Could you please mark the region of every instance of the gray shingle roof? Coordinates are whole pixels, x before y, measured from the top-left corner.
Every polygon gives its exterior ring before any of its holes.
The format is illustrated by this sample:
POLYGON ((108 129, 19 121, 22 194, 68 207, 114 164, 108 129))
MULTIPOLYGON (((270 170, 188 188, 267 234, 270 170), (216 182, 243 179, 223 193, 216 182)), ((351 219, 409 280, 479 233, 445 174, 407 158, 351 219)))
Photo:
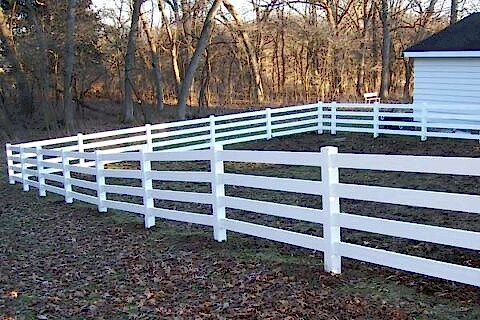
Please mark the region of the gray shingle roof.
POLYGON ((408 48, 403 52, 415 52, 438 51, 480 51, 480 13, 474 13, 461 20, 426 39, 408 48))

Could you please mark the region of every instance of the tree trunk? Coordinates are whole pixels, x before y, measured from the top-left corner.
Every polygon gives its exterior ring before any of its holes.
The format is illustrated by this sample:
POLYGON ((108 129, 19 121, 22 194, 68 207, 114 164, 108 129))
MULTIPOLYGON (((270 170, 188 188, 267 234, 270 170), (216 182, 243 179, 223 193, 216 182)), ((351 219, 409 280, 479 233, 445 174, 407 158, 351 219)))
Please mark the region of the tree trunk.
POLYGON ((246 30, 245 29, 243 21, 240 15, 233 4, 228 0, 224 0, 223 3, 225 7, 229 12, 232 16, 237 26, 242 39, 242 42, 245 48, 247 55, 250 68, 251 76, 253 80, 254 88, 254 95, 255 103, 263 103, 264 99, 264 92, 261 77, 259 65, 258 58, 255 52, 255 49, 246 30))
POLYGON ((373 64, 372 68, 373 70, 370 79, 369 89, 367 89, 371 91, 374 90, 378 90, 378 72, 377 65, 378 67, 379 47, 379 40, 377 30, 377 20, 375 14, 373 14, 372 17, 372 29, 371 27, 372 35, 372 40, 371 47, 373 60, 373 64))
POLYGON ((451 0, 450 20, 450 24, 453 24, 457 22, 458 18, 458 0, 451 0))
POLYGON ((66 30, 65 49, 65 57, 64 80, 64 95, 63 99, 65 116, 65 124, 67 132, 70 133, 74 126, 74 110, 72 102, 72 80, 74 60, 74 40, 75 18, 75 14, 76 0, 69 0, 67 10, 66 30))
POLYGON ((199 109, 201 110, 209 107, 209 98, 208 96, 210 76, 211 72, 210 53, 208 49, 209 48, 206 48, 205 53, 205 63, 203 68, 201 80, 199 93, 198 100, 199 109))
POLYGON ((285 6, 283 5, 280 13, 281 15, 281 28, 280 37, 281 45, 280 49, 281 65, 281 85, 282 103, 285 104, 286 102, 286 96, 287 94, 285 86, 286 82, 286 64, 285 43, 285 6))
POLYGON ((201 34, 194 52, 186 71, 185 76, 183 80, 180 92, 178 99, 178 103, 177 114, 179 119, 184 120, 186 116, 186 104, 189 94, 189 90, 192 84, 195 72, 197 68, 203 52, 207 46, 210 35, 213 28, 214 23, 214 19, 219 9, 222 4, 222 0, 214 0, 214 1, 205 19, 201 34))
POLYGON ((403 96, 406 101, 410 101, 411 99, 410 93, 410 89, 413 72, 413 60, 411 59, 404 59, 405 73, 405 81, 403 91, 403 96))
POLYGON ((370 3, 370 0, 364 0, 363 3, 363 11, 362 9, 363 16, 361 20, 361 39, 359 51, 360 51, 360 57, 359 61, 357 78, 356 90, 357 96, 362 97, 365 92, 365 74, 367 57, 366 56, 367 54, 366 45, 368 41, 368 30, 370 22, 373 17, 372 16, 374 5, 370 3))
POLYGON ((31 21, 35 32, 39 48, 39 54, 41 62, 39 64, 40 91, 41 107, 44 117, 45 124, 48 131, 57 127, 52 118, 53 115, 49 101, 49 95, 50 91, 49 62, 48 51, 44 32, 41 27, 31 0, 26 1, 28 13, 31 21))
POLYGON ((380 96, 382 100, 386 100, 389 96, 390 80, 390 68, 391 54, 391 50, 392 42, 391 44, 390 23, 390 17, 388 0, 382 0, 381 13, 382 26, 383 31, 382 54, 382 68, 381 81, 380 96))
POLYGON ((359 52, 360 50, 360 57, 358 65, 356 89, 357 96, 361 97, 364 93, 365 70, 365 64, 366 60, 365 53, 365 46, 364 42, 365 38, 361 42, 359 52))
MULTIPOLYGON (((176 33, 174 34, 169 26, 169 22, 167 14, 165 9, 164 0, 158 0, 158 5, 161 14, 162 20, 170 42, 170 56, 175 82, 175 92, 178 98, 181 86, 181 81, 180 70, 178 60, 178 43, 176 33)), ((176 14, 175 19, 180 19, 176 14)))
POLYGON ((138 31, 138 25, 140 12, 140 8, 143 0, 133 0, 133 10, 131 20, 131 25, 128 37, 127 49, 125 59, 125 90, 124 111, 124 115, 123 119, 125 123, 129 123, 133 122, 134 118, 134 109, 132 97, 133 91, 133 72, 135 64, 136 39, 138 31))
POLYGON ((20 103, 20 108, 24 114, 31 114, 33 111, 32 95, 28 81, 23 68, 18 58, 14 42, 13 36, 9 29, 7 25, 7 20, 2 10, 0 10, 0 41, 3 45, 6 59, 9 63, 15 76, 17 87, 18 89, 17 96, 20 103))
POLYGON ((141 18, 143 26, 149 46, 152 66, 152 69, 154 80, 156 99, 156 109, 161 112, 164 108, 163 97, 163 91, 162 80, 159 62, 159 56, 156 44, 155 44, 152 36, 147 22, 142 14, 141 18))
MULTIPOLYGON (((194 45, 195 37, 195 23, 198 18, 195 11, 195 7, 199 4, 200 1, 180 0, 180 5, 182 13, 181 25, 182 35, 181 33, 182 38, 180 42, 181 75, 184 79, 186 75, 190 57, 192 57, 195 50, 195 43, 194 45)), ((187 99, 191 105, 192 98, 195 94, 195 90, 194 86, 190 86, 188 95, 187 99)), ((195 83, 195 72, 192 79, 192 84, 195 83)))

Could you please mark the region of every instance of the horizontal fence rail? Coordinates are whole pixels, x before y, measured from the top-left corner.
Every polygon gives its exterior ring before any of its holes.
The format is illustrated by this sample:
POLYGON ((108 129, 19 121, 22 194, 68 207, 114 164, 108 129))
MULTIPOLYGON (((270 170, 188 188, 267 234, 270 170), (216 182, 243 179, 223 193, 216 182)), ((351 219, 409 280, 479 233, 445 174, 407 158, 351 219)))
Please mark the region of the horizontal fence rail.
POLYGON ((358 132, 369 133, 376 137, 380 134, 418 135, 423 141, 428 137, 445 137, 471 139, 480 139, 480 108, 470 107, 450 109, 439 106, 408 105, 318 103, 309 105, 272 109, 131 128, 6 146, 9 183, 21 183, 25 192, 34 186, 42 197, 48 192, 62 195, 68 203, 78 200, 97 206, 100 212, 115 209, 143 215, 146 229, 154 226, 156 217, 213 227, 214 237, 217 241, 226 241, 228 230, 324 252, 325 271, 341 273, 341 258, 346 257, 468 284, 480 287, 480 269, 363 246, 342 241, 341 230, 348 229, 480 251, 480 233, 476 232, 366 216, 341 210, 340 199, 348 199, 480 214, 480 196, 475 195, 341 183, 339 179, 339 169, 377 170, 471 176, 480 176, 480 159, 464 158, 385 155, 339 154, 334 147, 323 147, 321 152, 249 151, 223 150, 225 145, 308 132, 358 132), (225 162, 317 167, 318 179, 308 180, 225 172, 225 162), (321 209, 244 198, 225 194, 228 187, 252 188, 274 191, 306 194, 321 199, 321 209), (231 209, 319 224, 323 231, 321 237, 233 219, 226 214, 231 209), (162 190, 158 186, 159 182, 197 183, 202 185, 203 191, 162 190), (202 212, 164 208, 159 203, 163 201, 172 201, 202 205, 202 212), (194 170, 180 171, 161 166, 165 163, 185 163, 204 163, 194 170))

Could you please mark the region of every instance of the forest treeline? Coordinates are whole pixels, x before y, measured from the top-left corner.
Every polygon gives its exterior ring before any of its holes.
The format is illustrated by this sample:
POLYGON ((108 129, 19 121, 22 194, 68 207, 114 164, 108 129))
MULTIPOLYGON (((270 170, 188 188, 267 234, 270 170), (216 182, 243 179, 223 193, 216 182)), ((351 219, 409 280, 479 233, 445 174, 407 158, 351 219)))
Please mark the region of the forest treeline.
POLYGON ((116 114, 125 122, 132 122, 139 105, 150 105, 158 111, 163 110, 164 104, 175 105, 179 120, 188 116, 188 107, 207 108, 211 106, 257 106, 273 104, 295 104, 316 101, 359 101, 364 92, 378 91, 384 101, 408 101, 411 95, 413 63, 401 56, 403 50, 476 9, 464 0, 245 0, 114 0, 116 8, 111 10, 95 10, 90 0, 0 0, 0 123, 3 127, 18 119, 43 122, 50 131, 63 126, 68 132, 75 129, 79 108, 98 109, 92 101, 103 99, 119 102, 116 114))

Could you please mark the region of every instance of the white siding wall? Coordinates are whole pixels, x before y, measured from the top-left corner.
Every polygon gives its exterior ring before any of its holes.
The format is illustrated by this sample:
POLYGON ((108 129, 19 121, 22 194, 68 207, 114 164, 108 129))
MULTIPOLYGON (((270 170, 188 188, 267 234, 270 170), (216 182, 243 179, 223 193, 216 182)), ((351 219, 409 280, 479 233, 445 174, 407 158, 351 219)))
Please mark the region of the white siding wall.
POLYGON ((430 105, 441 104, 457 104, 480 105, 480 58, 414 58, 414 102, 425 102, 430 105))

